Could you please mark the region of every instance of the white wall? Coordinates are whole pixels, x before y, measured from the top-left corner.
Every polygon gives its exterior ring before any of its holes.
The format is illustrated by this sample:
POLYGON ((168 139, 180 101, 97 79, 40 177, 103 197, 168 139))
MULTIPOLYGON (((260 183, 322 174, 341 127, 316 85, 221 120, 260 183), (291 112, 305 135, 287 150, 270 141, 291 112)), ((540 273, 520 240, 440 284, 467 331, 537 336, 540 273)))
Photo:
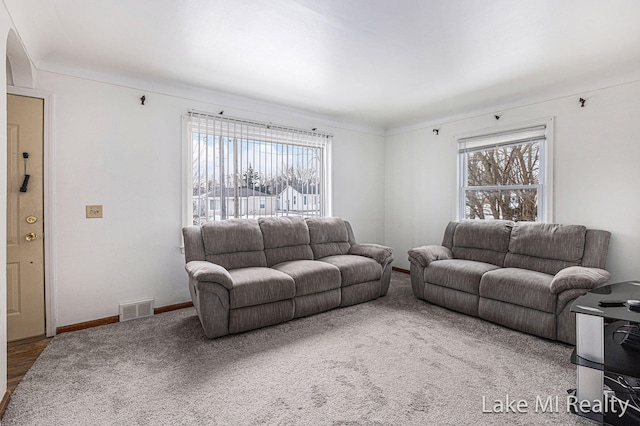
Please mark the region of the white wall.
POLYGON ((236 105, 229 105, 229 95, 224 98, 226 105, 215 104, 216 100, 187 93, 183 96, 168 95, 38 71, 36 89, 52 92, 55 97, 54 113, 55 133, 54 141, 56 182, 54 191, 57 258, 55 282, 57 307, 57 327, 118 314, 118 303, 149 297, 155 298, 157 307, 190 301, 183 257, 180 251, 181 203, 181 150, 182 138, 181 115, 190 109, 215 112, 225 109, 225 115, 247 118, 306 128, 315 127, 335 135, 333 149, 334 214, 352 221, 357 238, 382 243, 384 222, 384 137, 381 131, 345 130, 342 124, 329 125, 326 120, 280 110, 277 106, 267 105, 256 107, 257 103, 238 99, 236 105), (104 204, 104 219, 85 219, 85 205, 104 204), (144 93, 147 102, 142 106, 139 99, 144 93))
POLYGON ((496 120, 493 113, 480 114, 476 117, 426 125, 412 129, 390 131, 386 138, 386 165, 385 174, 386 214, 385 243, 393 247, 396 253, 394 266, 409 268, 406 252, 413 247, 426 244, 440 244, 447 221, 456 219, 457 160, 455 136, 476 130, 521 123, 544 117, 555 116, 554 151, 554 195, 553 221, 557 223, 580 224, 612 232, 607 268, 613 275, 611 282, 640 278, 640 263, 637 258, 640 251, 640 199, 638 187, 640 181, 640 81, 572 96, 500 111, 501 118, 496 120), (585 107, 580 108, 579 97, 587 99, 585 107), (439 136, 433 132, 434 127, 440 129, 439 136))
POLYGON ((332 179, 333 197, 333 215, 349 220, 353 228, 357 243, 375 243, 382 244, 384 240, 384 219, 385 215, 384 200, 384 175, 385 169, 384 146, 384 137, 350 130, 344 130, 339 133, 335 131, 335 142, 332 147, 333 169, 332 179))

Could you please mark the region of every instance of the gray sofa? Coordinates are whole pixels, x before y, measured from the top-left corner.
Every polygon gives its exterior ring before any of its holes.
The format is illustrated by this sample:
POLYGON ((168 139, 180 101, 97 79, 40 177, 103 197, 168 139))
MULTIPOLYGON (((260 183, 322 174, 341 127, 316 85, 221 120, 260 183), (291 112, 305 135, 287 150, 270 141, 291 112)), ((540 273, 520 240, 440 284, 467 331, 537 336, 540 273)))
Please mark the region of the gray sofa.
POLYGON ((604 270, 610 236, 608 231, 588 229, 584 226, 502 221, 476 221, 450 221, 445 231, 442 245, 423 246, 409 250, 410 272, 413 291, 416 297, 444 307, 488 320, 517 330, 575 345, 575 315, 570 312, 571 303, 579 296, 608 281, 611 275, 604 270))
POLYGON ((290 216, 286 217, 251 219, 233 219, 205 223, 201 226, 190 226, 183 228, 186 268, 191 296, 206 336, 212 338, 246 331, 279 323, 329 310, 375 299, 387 293, 391 275, 392 249, 374 244, 357 244, 349 223, 339 218, 306 218, 290 216))

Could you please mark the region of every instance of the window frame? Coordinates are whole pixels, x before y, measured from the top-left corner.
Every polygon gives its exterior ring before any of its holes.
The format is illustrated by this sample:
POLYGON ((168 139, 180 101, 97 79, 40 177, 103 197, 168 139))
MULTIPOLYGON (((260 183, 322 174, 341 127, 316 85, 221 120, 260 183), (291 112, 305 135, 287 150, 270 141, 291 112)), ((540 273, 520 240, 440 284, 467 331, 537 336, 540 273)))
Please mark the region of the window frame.
MULTIPOLYGON (((457 181, 456 216, 457 220, 466 220, 466 190, 473 190, 538 189, 538 203, 537 222, 548 223, 553 222, 553 163, 554 117, 547 117, 522 123, 474 131, 454 136, 457 156, 457 181), (539 183, 535 185, 475 186, 468 186, 468 170, 467 161, 469 152, 462 152, 459 148, 462 141, 475 138, 480 139, 484 137, 488 138, 492 135, 513 133, 538 126, 545 126, 545 138, 541 141, 539 158, 540 164, 539 183)), ((521 144, 516 142, 512 143, 506 142, 499 146, 511 146, 521 144)), ((493 143, 486 143, 485 148, 496 147, 493 143)), ((480 150, 482 146, 475 147, 480 150)))
MULTIPOLYGON (((192 114, 206 115, 212 119, 220 119, 219 115, 189 110, 189 112, 182 115, 182 220, 182 227, 193 225, 194 202, 193 187, 193 150, 192 127, 192 114)), ((261 126, 294 132, 323 137, 326 141, 321 149, 321 156, 320 161, 322 169, 322 179, 318 184, 323 192, 320 203, 320 216, 332 216, 332 155, 331 155, 333 135, 326 133, 319 133, 303 129, 275 125, 271 123, 262 123, 254 121, 228 117, 223 118, 233 120, 251 125, 261 126)), ((288 210, 283 207, 274 214, 269 216, 279 216, 300 215, 300 213, 288 210)), ((273 203, 277 205, 281 194, 273 194, 274 198, 273 203)), ((274 140, 269 143, 283 144, 284 143, 274 140)), ((304 142, 298 144, 294 142, 293 145, 305 146, 304 142)), ((247 216, 240 213, 240 217, 247 216)), ((234 218, 232 214, 227 218, 234 218)))

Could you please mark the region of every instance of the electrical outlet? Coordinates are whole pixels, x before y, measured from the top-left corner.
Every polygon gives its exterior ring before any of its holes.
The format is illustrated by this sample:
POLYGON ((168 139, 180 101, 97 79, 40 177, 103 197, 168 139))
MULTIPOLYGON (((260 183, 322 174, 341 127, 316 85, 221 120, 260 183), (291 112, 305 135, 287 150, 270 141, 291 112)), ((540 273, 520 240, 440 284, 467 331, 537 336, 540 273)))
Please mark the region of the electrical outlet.
POLYGON ((86 218, 102 218, 103 216, 103 206, 101 205, 87 205, 86 208, 86 218))

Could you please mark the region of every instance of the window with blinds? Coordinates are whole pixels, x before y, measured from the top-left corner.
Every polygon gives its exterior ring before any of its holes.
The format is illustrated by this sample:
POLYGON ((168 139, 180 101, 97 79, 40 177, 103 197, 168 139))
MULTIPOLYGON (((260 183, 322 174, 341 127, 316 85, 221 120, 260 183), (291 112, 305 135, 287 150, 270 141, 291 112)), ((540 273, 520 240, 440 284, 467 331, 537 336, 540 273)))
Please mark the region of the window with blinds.
POLYGON ((208 221, 232 218, 251 218, 290 215, 315 216, 328 215, 329 193, 329 149, 332 136, 327 134, 204 113, 190 112, 186 118, 187 194, 185 214, 189 223, 200 224, 208 221))
POLYGON ((459 195, 459 219, 503 219, 517 221, 546 221, 548 217, 547 209, 550 205, 548 182, 550 177, 550 172, 547 168, 549 160, 547 144, 550 122, 546 124, 458 139, 460 180, 459 195))

